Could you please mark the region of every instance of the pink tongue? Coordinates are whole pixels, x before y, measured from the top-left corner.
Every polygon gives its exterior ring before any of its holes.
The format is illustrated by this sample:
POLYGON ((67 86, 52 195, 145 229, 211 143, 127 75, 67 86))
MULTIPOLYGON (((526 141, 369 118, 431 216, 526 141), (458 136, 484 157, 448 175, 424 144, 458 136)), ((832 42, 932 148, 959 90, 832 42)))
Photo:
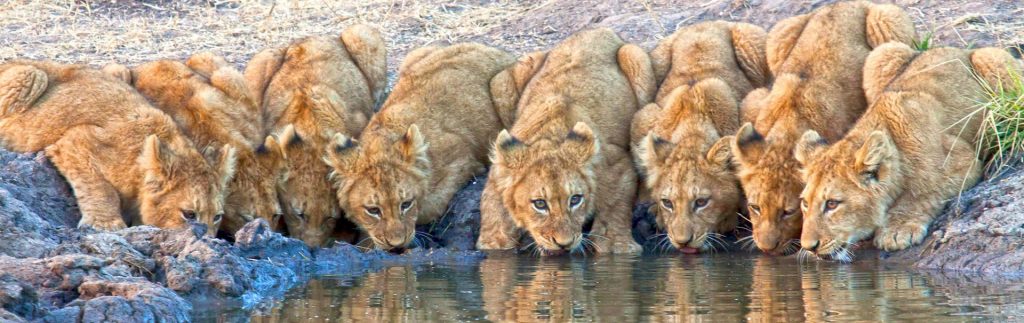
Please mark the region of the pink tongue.
POLYGON ((696 254, 700 251, 698 249, 690 247, 684 247, 679 250, 682 252, 688 254, 696 254))

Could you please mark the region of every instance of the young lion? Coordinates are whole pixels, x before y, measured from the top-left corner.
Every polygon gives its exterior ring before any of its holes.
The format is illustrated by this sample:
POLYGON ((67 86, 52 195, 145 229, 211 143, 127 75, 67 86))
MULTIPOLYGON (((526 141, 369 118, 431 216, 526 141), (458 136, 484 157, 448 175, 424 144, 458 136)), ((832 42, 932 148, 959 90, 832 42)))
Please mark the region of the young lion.
MULTIPOLYGON (((254 218, 263 218, 273 225, 282 212, 276 190, 284 175, 285 159, 276 138, 269 136, 256 142, 252 142, 257 132, 261 132, 252 115, 256 109, 241 74, 229 66, 219 57, 203 53, 188 59, 187 65, 176 61, 164 60, 143 64, 129 72, 131 82, 138 91, 158 108, 171 116, 181 128, 183 133, 193 141, 200 150, 229 145, 235 148, 237 157, 236 175, 228 185, 225 201, 223 224, 218 218, 210 229, 213 233, 220 229, 231 235, 254 218)), ((107 72, 112 72, 116 67, 107 67, 107 72)))
POLYGON ((0 66, 0 133, 0 141, 6 149, 24 152, 43 150, 68 181, 75 193, 82 215, 80 226, 108 230, 115 230, 126 226, 125 214, 133 223, 169 228, 186 226, 190 222, 198 221, 213 227, 216 218, 222 215, 225 184, 233 177, 235 160, 234 149, 225 144, 214 159, 218 162, 211 165, 181 133, 169 117, 151 106, 129 86, 99 71, 80 66, 43 62, 15 61, 0 66))
POLYGON ((373 112, 386 84, 386 57, 384 41, 376 30, 368 26, 357 25, 347 28, 338 39, 323 37, 309 37, 293 43, 286 48, 265 50, 253 58, 247 67, 245 74, 250 90, 264 114, 265 129, 277 134, 287 157, 287 178, 278 190, 288 233, 312 246, 319 246, 327 243, 341 215, 329 177, 330 168, 323 161, 323 153, 336 133, 354 137, 359 135, 373 112))
POLYGON ((986 100, 986 89, 998 89, 1009 84, 1011 70, 1020 74, 1021 66, 1005 51, 993 48, 971 50, 941 48, 918 52, 903 44, 885 44, 873 51, 866 61, 864 72, 864 89, 874 95, 871 106, 845 137, 830 146, 813 130, 805 133, 795 151, 795 157, 805 166, 804 179, 807 184, 801 195, 805 217, 801 242, 803 248, 819 255, 849 261, 848 246, 873 236, 875 246, 890 251, 903 249, 922 241, 934 217, 950 198, 980 180, 982 163, 976 151, 983 114, 978 112, 978 103, 986 100))
POLYGON ((798 197, 803 185, 799 177, 799 165, 793 158, 792 150, 805 130, 816 130, 829 140, 838 140, 863 112, 868 103, 861 88, 861 69, 870 49, 890 41, 909 43, 915 33, 909 17, 898 7, 858 1, 838 3, 820 8, 811 13, 786 19, 776 24, 768 34, 766 59, 776 78, 770 90, 759 89, 752 92, 743 100, 744 109, 758 111, 755 123, 742 125, 732 143, 733 156, 738 162, 738 175, 746 196, 753 226, 753 237, 758 248, 768 253, 779 254, 795 249, 792 241, 799 236, 802 222, 798 197))
POLYGON ((516 120, 511 130, 501 132, 494 144, 493 164, 481 203, 481 233, 477 245, 479 249, 514 249, 524 228, 545 251, 568 251, 577 249, 584 240, 583 231, 586 222, 593 220, 592 232, 598 252, 638 252, 642 249, 631 237, 631 211, 635 195, 636 177, 629 153, 629 123, 636 110, 653 99, 655 80, 648 55, 637 46, 625 43, 610 29, 597 29, 580 32, 568 38, 546 54, 531 54, 509 70, 515 85, 524 84, 519 96, 516 120))
POLYGON ((642 191, 640 199, 652 201, 657 205, 652 208, 661 227, 667 231, 669 240, 677 248, 690 252, 712 247, 709 237, 735 229, 742 194, 732 166, 729 144, 731 136, 722 138, 720 134, 732 134, 737 130, 742 114, 740 108, 740 99, 755 88, 766 86, 771 80, 765 59, 764 48, 765 32, 761 28, 747 24, 716 21, 703 23, 681 29, 660 43, 652 53, 655 75, 664 80, 659 91, 658 103, 649 104, 634 116, 632 128, 637 163, 649 193, 642 191))
POLYGON ((514 62, 514 57, 506 52, 479 44, 468 43, 442 47, 424 47, 411 52, 402 64, 398 82, 380 112, 373 116, 358 143, 341 134, 335 135, 334 145, 326 150, 326 161, 332 166, 338 201, 347 218, 366 232, 377 247, 384 249, 401 249, 412 243, 415 237, 415 225, 431 222, 443 215, 452 196, 472 178, 486 170, 488 150, 497 133, 506 126, 502 121, 513 113, 496 109, 490 88, 491 78, 514 62))

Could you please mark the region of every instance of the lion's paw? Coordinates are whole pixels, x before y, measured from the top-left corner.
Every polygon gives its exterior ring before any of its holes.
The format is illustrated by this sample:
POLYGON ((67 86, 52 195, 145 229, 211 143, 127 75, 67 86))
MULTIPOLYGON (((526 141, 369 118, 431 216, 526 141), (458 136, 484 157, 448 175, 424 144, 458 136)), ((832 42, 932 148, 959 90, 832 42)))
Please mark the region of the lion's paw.
POLYGON ((517 246, 517 241, 510 239, 506 238, 486 237, 480 237, 477 243, 477 250, 508 250, 513 249, 517 246))
POLYGON ((127 227, 125 223, 122 219, 118 218, 104 219, 98 219, 94 217, 83 216, 79 223, 78 228, 90 228, 103 231, 116 231, 127 227))
POLYGON ((880 233, 875 236, 874 243, 876 247, 888 251, 897 251, 902 250, 914 245, 921 243, 927 235, 927 226, 919 224, 903 224, 882 229, 880 233))
POLYGON ((643 248, 631 238, 622 238, 616 239, 596 242, 598 252, 603 253, 628 254, 637 254, 642 252, 643 248))

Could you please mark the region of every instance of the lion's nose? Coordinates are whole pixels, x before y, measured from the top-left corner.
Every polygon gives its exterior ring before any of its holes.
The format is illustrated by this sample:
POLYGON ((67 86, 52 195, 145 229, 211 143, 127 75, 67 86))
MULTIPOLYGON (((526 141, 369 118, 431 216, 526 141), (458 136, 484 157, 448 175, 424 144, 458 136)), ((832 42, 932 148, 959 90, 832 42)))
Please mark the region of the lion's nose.
POLYGON ((383 240, 385 244, 389 247, 394 248, 402 248, 406 246, 407 240, 405 236, 394 236, 390 237, 385 236, 383 240))
POLYGON ((556 244, 559 247, 564 250, 569 250, 572 246, 575 239, 568 239, 564 241, 561 241, 556 238, 550 238, 550 240, 556 244))
POLYGON ((809 251, 815 251, 819 247, 820 243, 817 239, 813 241, 801 241, 801 247, 809 251))
POLYGON ((757 244, 758 248, 764 251, 769 251, 776 250, 781 243, 781 240, 776 237, 763 237, 760 239, 758 239, 757 244))
POLYGON ((681 246, 685 246, 689 244, 693 239, 693 235, 688 235, 685 240, 676 240, 676 244, 681 246))

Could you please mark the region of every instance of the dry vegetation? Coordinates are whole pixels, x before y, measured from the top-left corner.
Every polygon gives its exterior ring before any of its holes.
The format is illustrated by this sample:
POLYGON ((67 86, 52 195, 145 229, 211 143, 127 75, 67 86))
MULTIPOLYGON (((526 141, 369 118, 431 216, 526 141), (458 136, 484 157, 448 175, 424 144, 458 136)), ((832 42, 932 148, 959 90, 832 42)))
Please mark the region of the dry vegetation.
MULTIPOLYGON (((154 0, 138 1, 8 0, 0 4, 0 61, 15 58, 49 59, 98 65, 115 61, 130 65, 161 58, 180 59, 199 51, 214 51, 241 67, 250 56, 267 46, 281 46, 296 38, 316 34, 337 34, 347 25, 359 22, 376 26, 386 33, 393 70, 402 56, 412 48, 435 42, 479 41, 519 53, 543 48, 581 28, 607 26, 619 31, 627 40, 649 46, 681 25, 712 19, 729 19, 747 21, 767 27, 781 18, 806 11, 835 0, 713 0, 703 1, 681 0, 535 0, 517 1, 495 0, 453 1, 427 0, 364 0, 360 1, 252 0, 225 1, 199 0, 180 1, 154 0)), ((1024 11, 1016 0, 947 1, 895 0, 914 17, 921 31, 934 33, 933 44, 1018 46, 1024 42, 1024 11)))

